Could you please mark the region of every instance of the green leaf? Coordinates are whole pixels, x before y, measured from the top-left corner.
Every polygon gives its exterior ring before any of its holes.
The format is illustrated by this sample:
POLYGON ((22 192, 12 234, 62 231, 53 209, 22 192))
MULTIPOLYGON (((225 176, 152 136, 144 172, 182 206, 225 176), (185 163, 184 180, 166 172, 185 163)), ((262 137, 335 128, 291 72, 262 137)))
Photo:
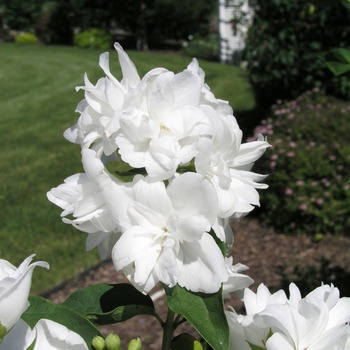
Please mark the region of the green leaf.
POLYGON ((332 72, 335 76, 338 76, 347 72, 350 70, 350 51, 347 50, 342 48, 337 49, 331 51, 331 52, 325 55, 324 59, 327 66, 332 72))
POLYGON ((350 64, 345 64, 343 63, 326 61, 326 64, 327 66, 335 76, 339 76, 349 71, 350 69, 350 64))
POLYGON ((193 293, 177 285, 174 288, 170 289, 165 286, 165 290, 167 295, 167 302, 170 309, 174 312, 180 314, 187 319, 205 340, 214 350, 225 349, 225 350, 229 349, 229 328, 225 314, 221 290, 213 294, 193 293))
POLYGON ((119 155, 120 159, 117 160, 119 161, 113 161, 108 163, 107 168, 111 173, 115 173, 115 176, 120 180, 124 182, 128 182, 132 181, 134 176, 138 174, 145 175, 147 175, 145 168, 135 168, 131 167, 128 163, 124 162, 119 155))
POLYGON ((97 325, 104 325, 116 323, 125 321, 135 316, 139 315, 143 315, 156 316, 155 310, 151 307, 140 305, 128 305, 119 307, 112 311, 108 313, 90 313, 85 315, 86 318, 92 322, 97 325))
POLYGON ((202 345, 199 341, 189 334, 186 333, 182 333, 174 338, 171 343, 171 349, 174 350, 203 350, 203 346, 202 345))
POLYGON ((88 319, 95 324, 102 325, 120 322, 141 314, 151 315, 154 316, 155 312, 152 300, 148 295, 143 294, 130 284, 122 283, 112 285, 102 284, 98 284, 81 289, 73 293, 62 305, 71 308, 88 319))
POLYGON ((29 298, 30 306, 21 317, 32 329, 40 319, 48 319, 66 326, 68 329, 77 333, 83 338, 90 349, 93 337, 97 335, 102 336, 98 329, 89 321, 73 310, 64 306, 55 304, 41 297, 35 296, 30 296, 29 298))
POLYGON ((265 350, 265 349, 258 346, 250 343, 248 342, 249 345, 252 350, 265 350))
POLYGON ((216 235, 213 229, 211 229, 209 233, 215 241, 216 243, 220 249, 224 257, 225 255, 226 257, 226 249, 227 251, 226 243, 220 240, 216 235))
POLYGON ((36 344, 36 339, 34 339, 30 346, 25 350, 34 350, 35 342, 36 344))
POLYGON ((83 315, 93 312, 99 312, 103 313, 112 311, 118 307, 132 304, 148 306, 149 307, 154 308, 152 299, 147 295, 145 295, 139 291, 133 286, 127 283, 113 284, 104 284, 97 284, 78 290, 70 295, 62 305, 73 309, 83 315))

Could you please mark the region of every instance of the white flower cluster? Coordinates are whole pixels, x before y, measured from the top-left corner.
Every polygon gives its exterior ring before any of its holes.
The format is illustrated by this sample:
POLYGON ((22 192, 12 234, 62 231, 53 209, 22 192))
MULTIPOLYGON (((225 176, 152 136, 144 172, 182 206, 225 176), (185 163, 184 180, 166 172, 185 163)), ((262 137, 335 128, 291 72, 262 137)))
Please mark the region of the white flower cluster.
POLYGON ((38 266, 49 269, 48 263, 41 261, 30 264, 34 255, 31 255, 17 268, 6 260, 0 259, 0 350, 26 350, 34 343, 36 344, 30 349, 37 350, 89 350, 82 337, 76 333, 69 330, 64 326, 56 322, 45 319, 40 319, 32 330, 27 323, 20 318, 29 305, 28 298, 30 290, 34 268, 38 266))
POLYGON ((244 301, 247 315, 239 315, 234 311, 226 313, 230 327, 230 350, 252 350, 250 343, 254 348, 272 350, 305 350, 350 350, 350 298, 343 297, 339 299, 339 290, 332 285, 323 285, 310 292, 306 297, 302 298, 299 290, 296 285, 292 283, 289 288, 290 294, 289 300, 282 289, 272 295, 265 285, 261 284, 258 288, 256 294, 247 288, 244 293, 244 301))
POLYGON ((85 90, 85 98, 76 106, 80 116, 77 123, 67 130, 64 135, 70 141, 81 145, 84 172, 67 178, 64 183, 48 192, 49 200, 62 208, 63 221, 72 225, 88 234, 86 245, 87 250, 97 247, 103 259, 111 254, 116 270, 122 270, 136 288, 147 294, 158 281, 172 287, 178 284, 192 291, 210 293, 217 292, 225 281, 231 291, 235 289, 230 282, 241 276, 245 283, 238 283, 243 288, 251 284, 251 279, 238 273, 242 267, 233 267, 225 260, 216 239, 229 246, 234 237, 228 223, 229 218, 238 218, 248 213, 260 204, 257 190, 268 186, 258 183, 266 177, 251 171, 252 166, 269 145, 260 134, 257 141, 241 144, 242 134, 227 102, 216 98, 205 83, 203 71, 195 58, 185 70, 177 74, 162 68, 150 70, 141 80, 133 63, 120 45, 115 43, 123 77, 119 82, 111 73, 109 67, 109 53, 102 53, 99 64, 106 76, 93 85, 85 74, 85 86, 77 88, 85 90), (112 172, 114 162, 124 163, 136 174, 130 182, 123 181, 112 172))

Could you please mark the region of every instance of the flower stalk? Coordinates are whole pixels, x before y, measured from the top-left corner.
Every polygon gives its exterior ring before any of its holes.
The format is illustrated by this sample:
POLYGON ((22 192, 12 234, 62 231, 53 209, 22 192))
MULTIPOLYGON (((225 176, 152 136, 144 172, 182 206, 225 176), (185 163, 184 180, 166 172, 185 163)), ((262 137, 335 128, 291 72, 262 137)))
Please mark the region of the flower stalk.
POLYGON ((163 335, 162 346, 161 350, 170 350, 170 345, 173 337, 173 333, 176 327, 174 321, 174 312, 168 308, 168 312, 166 320, 162 325, 163 331, 163 335))

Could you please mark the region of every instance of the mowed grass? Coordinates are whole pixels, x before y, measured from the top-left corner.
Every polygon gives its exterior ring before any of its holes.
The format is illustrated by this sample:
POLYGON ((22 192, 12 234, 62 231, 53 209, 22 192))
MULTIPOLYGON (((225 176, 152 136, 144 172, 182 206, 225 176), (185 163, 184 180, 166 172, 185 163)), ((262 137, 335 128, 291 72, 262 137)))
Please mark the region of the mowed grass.
MULTIPOLYGON (((50 262, 50 272, 37 267, 33 277, 32 293, 39 293, 53 286, 98 262, 97 250, 86 253, 85 248, 85 234, 63 223, 60 217, 61 210, 46 199, 46 192, 62 183, 66 177, 82 171, 80 152, 80 147, 65 140, 62 135, 64 130, 76 122, 78 114, 74 112, 76 105, 83 97, 83 91, 75 92, 75 87, 83 85, 83 75, 86 71, 93 84, 104 74, 98 65, 100 51, 86 51, 71 47, 0 44, 0 205, 0 258, 8 260, 17 266, 29 255, 35 253, 35 260, 44 260, 50 262)), ((206 73, 206 81, 218 98, 228 100, 235 110, 251 110, 254 106, 254 98, 244 70, 236 67, 201 61, 200 64, 206 73)), ((182 71, 190 62, 189 57, 154 53, 129 52, 142 77, 150 69, 161 66, 176 72, 182 71)), ((117 78, 121 79, 117 53, 110 49, 111 70, 117 78)))

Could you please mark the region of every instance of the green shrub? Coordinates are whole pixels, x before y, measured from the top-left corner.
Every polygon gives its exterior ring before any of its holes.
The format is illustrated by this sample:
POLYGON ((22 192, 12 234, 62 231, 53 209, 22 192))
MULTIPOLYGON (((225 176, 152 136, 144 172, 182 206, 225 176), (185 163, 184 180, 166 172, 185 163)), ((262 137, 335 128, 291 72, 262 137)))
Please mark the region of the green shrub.
POLYGON ((250 80, 256 91, 258 104, 270 105, 278 99, 293 99, 302 93, 315 87, 326 90, 330 93, 342 98, 350 99, 350 74, 335 78, 324 63, 323 56, 332 49, 341 47, 348 48, 350 44, 350 4, 347 0, 335 1, 331 7, 318 6, 302 0, 257 0, 253 24, 249 29, 245 48, 243 52, 243 59, 247 61, 250 80))
POLYGON ((216 38, 206 38, 194 39, 188 42, 186 46, 184 46, 183 50, 183 54, 190 57, 194 57, 208 60, 213 61, 218 61, 218 44, 216 38))
POLYGON ((267 136, 269 142, 272 146, 261 160, 256 165, 255 172, 270 174, 266 181, 269 185, 269 189, 261 193, 261 205, 264 210, 257 210, 260 219, 267 224, 275 227, 278 231, 286 233, 303 233, 312 235, 317 238, 327 233, 338 235, 350 235, 350 145, 349 141, 350 129, 350 106, 346 102, 324 94, 316 90, 305 93, 293 101, 284 103, 280 101, 271 107, 271 113, 255 130, 255 137, 259 133, 267 136))
POLYGON ((79 47, 82 48, 90 48, 104 50, 110 49, 112 44, 112 39, 111 35, 102 30, 93 28, 82 32, 75 35, 74 40, 74 44, 79 47))
POLYGON ((25 44, 35 44, 39 42, 39 39, 34 34, 25 32, 22 32, 15 35, 15 41, 16 43, 25 44))

